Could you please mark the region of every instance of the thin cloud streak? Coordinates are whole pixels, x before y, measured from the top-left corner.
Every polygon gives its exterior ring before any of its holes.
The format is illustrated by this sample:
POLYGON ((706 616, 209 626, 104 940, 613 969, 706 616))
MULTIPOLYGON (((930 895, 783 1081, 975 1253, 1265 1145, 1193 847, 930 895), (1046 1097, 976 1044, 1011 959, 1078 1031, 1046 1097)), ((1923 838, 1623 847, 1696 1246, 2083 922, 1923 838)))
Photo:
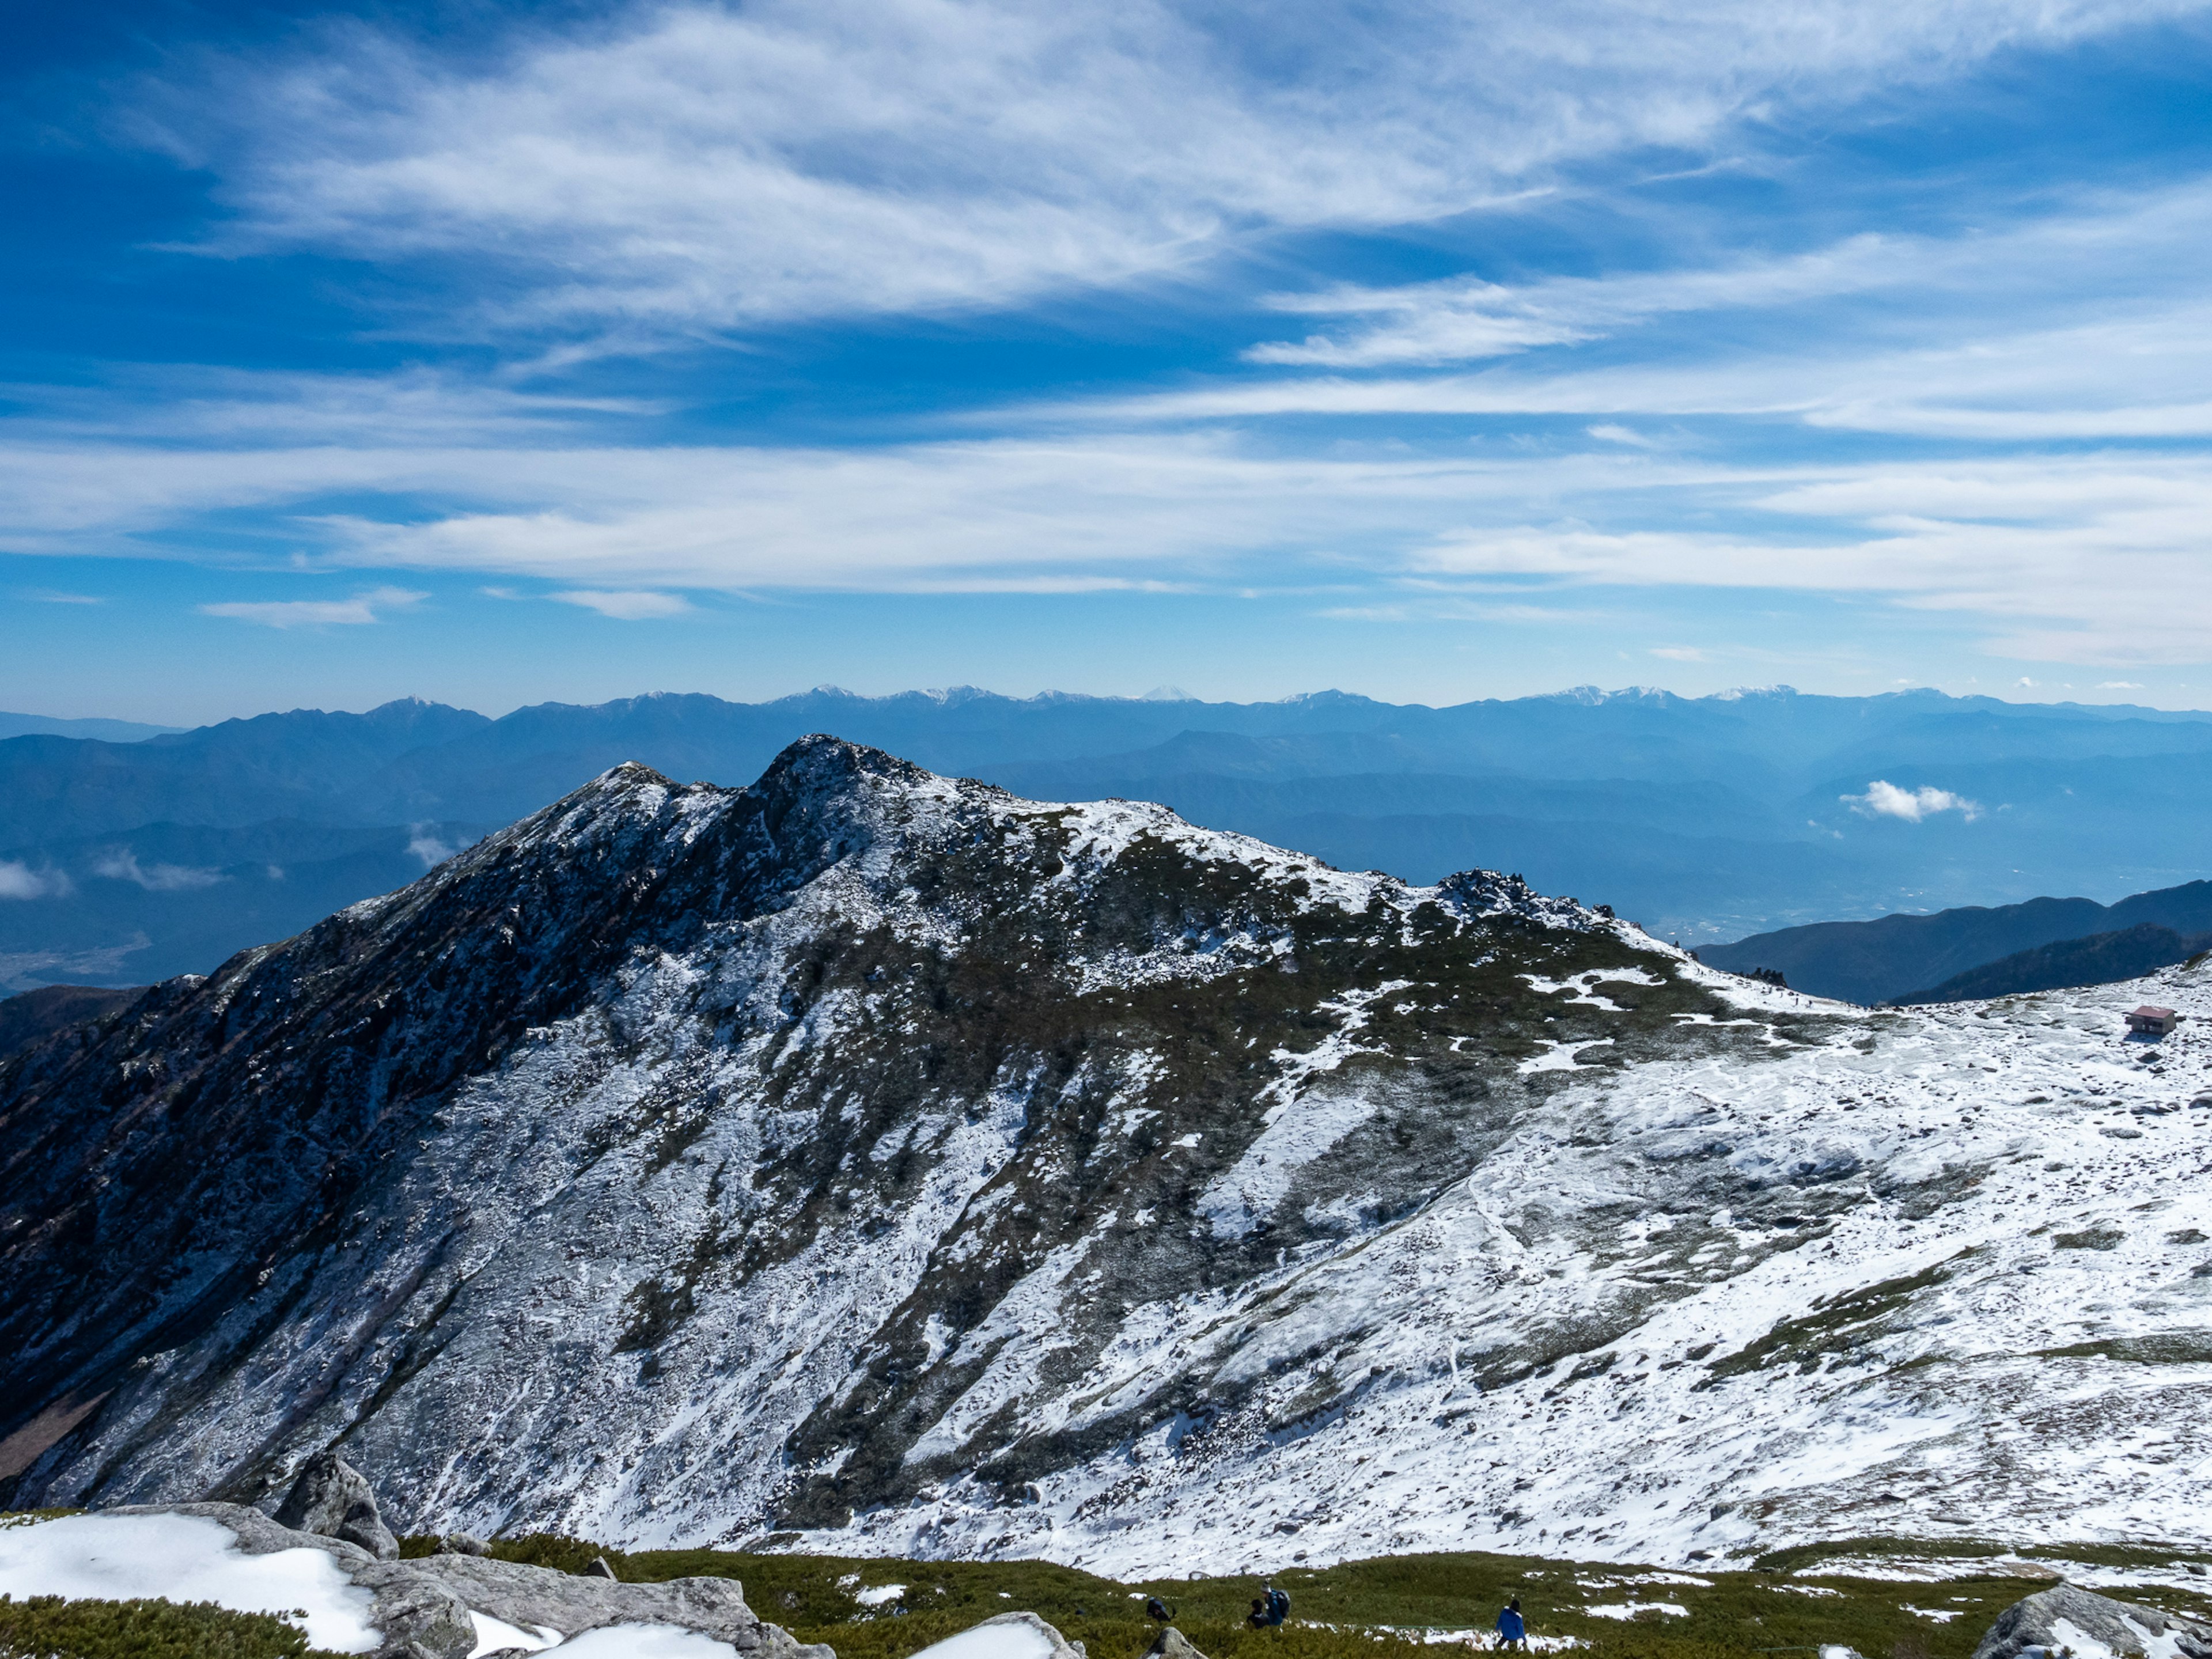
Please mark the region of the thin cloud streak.
MULTIPOLYGON (((46 456, 0 466, 9 521, 47 530, 55 546, 145 552, 134 532, 256 496, 273 507, 333 489, 393 493, 394 518, 322 515, 290 520, 319 564, 535 578, 605 593, 668 590, 1073 591, 1115 586, 1309 583, 1317 571, 1364 583, 1520 580, 1576 587, 1814 592, 1963 615, 1998 633, 1993 646, 2031 659, 2127 664, 2203 661, 2212 634, 2212 583, 2200 529, 2212 514, 2212 480, 2195 456, 2117 453, 1755 469, 1612 450, 1551 457, 1282 453, 1219 434, 986 441, 854 452, 758 448, 138 453, 73 458, 109 486, 94 520, 83 482, 46 456), (483 503, 427 519, 410 509, 424 493, 483 503), (1710 526, 1717 504, 1731 527, 1710 526)), ((421 596, 382 587, 344 600, 276 601, 203 607, 212 614, 277 627, 367 623, 421 596)))
POLYGON ((424 592, 388 586, 377 588, 343 600, 313 600, 209 603, 196 607, 201 614, 246 622, 277 629, 308 627, 368 625, 383 621, 390 611, 411 608, 429 596, 424 592))

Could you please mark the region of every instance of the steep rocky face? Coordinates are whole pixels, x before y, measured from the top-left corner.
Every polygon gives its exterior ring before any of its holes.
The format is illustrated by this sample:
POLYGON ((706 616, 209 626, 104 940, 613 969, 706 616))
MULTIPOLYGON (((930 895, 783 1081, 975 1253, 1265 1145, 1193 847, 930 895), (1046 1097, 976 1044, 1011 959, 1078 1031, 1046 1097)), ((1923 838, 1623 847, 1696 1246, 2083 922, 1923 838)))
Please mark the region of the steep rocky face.
MULTIPOLYGON (((0 1062, 0 1470, 14 1504, 272 1498, 302 1461, 334 1446, 371 1479, 400 1529, 550 1528, 632 1545, 753 1540, 865 1552, 1044 1553, 1127 1571, 1481 1545, 1648 1559, 1791 1537, 1940 1528, 1971 1489, 1978 1536, 2011 1528, 2191 1533, 2193 1415, 2177 1411, 2209 1347, 2197 1088, 2209 1058, 2191 1026, 2154 1054, 2079 1002, 1877 1016, 1717 975, 1609 917, 1479 872, 1425 889, 1343 872, 1133 803, 1034 804, 820 738, 795 745, 750 789, 685 787, 625 767, 393 894, 0 1062), (2095 1493, 2033 1455, 2055 1441, 2109 1472, 2095 1493), (2160 1433, 2172 1455, 2120 1462, 2160 1433)), ((2212 1015, 2202 974, 2173 969, 2150 1000, 2212 1015)))
POLYGON ((9 1431, 98 1407, 15 1476, 15 1501, 265 1494, 303 1455, 342 1442, 406 1514, 490 1526, 526 1510, 583 1529, 699 1534, 834 1522, 968 1469, 1009 1487, 1203 1402, 1170 1388, 1078 1430, 1040 1435, 1012 1414, 951 1431, 961 1400, 992 1366, 1019 1363, 1044 1390, 1079 1376, 1135 1306, 1237 1284, 1413 1210, 1473 1164, 1563 1075, 1523 1066, 1601 1036, 1607 1061, 1678 1051, 1705 1036, 1675 1017, 1723 1006, 1640 935, 1509 880, 1474 875, 1431 890, 1329 869, 1132 804, 1042 806, 822 738, 795 745, 753 789, 683 788, 626 767, 398 892, 15 1058, 2 1073, 9 1431), (1627 974, 1633 1007, 1532 989, 1595 969, 1627 974), (1042 1338, 1002 1328, 1043 1271, 1054 1289, 1042 1338))

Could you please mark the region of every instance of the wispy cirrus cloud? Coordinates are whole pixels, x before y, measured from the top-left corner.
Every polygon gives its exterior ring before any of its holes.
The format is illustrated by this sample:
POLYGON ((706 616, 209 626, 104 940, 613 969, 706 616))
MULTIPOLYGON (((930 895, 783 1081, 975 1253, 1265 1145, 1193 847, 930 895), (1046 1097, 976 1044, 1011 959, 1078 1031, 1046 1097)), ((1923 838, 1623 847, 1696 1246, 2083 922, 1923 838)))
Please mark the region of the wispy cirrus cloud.
POLYGON ((229 878, 219 870, 158 862, 143 866, 128 847, 111 850, 94 864, 94 873, 109 878, 131 882, 149 891, 179 891, 196 890, 218 884, 229 878))
MULTIPOLYGON (((501 51, 457 64, 392 32, 334 25, 306 52, 211 60, 140 90, 131 106, 141 136, 215 175, 234 216, 208 243, 226 252, 303 246, 377 259, 488 260, 500 278, 474 312, 482 326, 591 327, 647 336, 790 318, 1003 306, 1055 291, 1152 281, 1282 229, 1418 225, 1544 185, 1565 167, 1631 149, 1711 146, 1747 112, 1827 106, 1869 90, 1939 80, 2013 46, 2047 46, 2197 9, 2196 0, 1753 4, 1742 0, 1666 13, 1626 0, 1575 0, 1536 10, 1494 0, 1451 11, 1400 3, 1358 13, 1267 13, 1160 3, 1078 8, 1014 0, 904 0, 867 5, 771 0, 738 10, 696 3, 640 7, 588 31, 520 30, 501 51)), ((1574 319, 1474 303, 1427 326, 1458 349, 1572 334, 1574 319)))
POLYGON ((680 595, 649 590, 572 590, 552 593, 550 597, 557 601, 592 611, 613 620, 633 621, 664 618, 686 613, 694 607, 680 595))
POLYGON ((391 586, 381 586, 341 600, 242 601, 202 604, 196 608, 201 614, 229 618, 278 629, 311 627, 367 625, 380 622, 392 611, 411 608, 429 596, 425 592, 391 586))

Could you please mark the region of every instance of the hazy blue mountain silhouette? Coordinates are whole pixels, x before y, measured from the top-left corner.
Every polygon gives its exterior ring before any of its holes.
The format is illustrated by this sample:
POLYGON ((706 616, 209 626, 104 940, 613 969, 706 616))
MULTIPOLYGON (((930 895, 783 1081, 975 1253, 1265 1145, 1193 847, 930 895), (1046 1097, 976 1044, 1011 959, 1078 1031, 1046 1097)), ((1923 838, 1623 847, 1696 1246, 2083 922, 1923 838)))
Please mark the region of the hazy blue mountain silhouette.
POLYGON ((2136 894, 2107 907, 2086 898, 2046 898, 2002 907, 1961 907, 1929 915, 1893 915, 1870 921, 1831 922, 1780 930, 1700 951, 1707 962, 1741 973, 1762 967, 1781 969, 1793 988, 1857 1002, 1953 1000, 2128 978, 2192 954, 2181 945, 2212 930, 2212 881, 2201 880, 2164 890, 2136 894), (2106 974, 2100 950, 2112 961, 2142 959, 2142 966, 2106 974), (2171 933, 2173 943, 2138 936, 2113 942, 2145 927, 2171 933), (2063 943, 2081 948, 2043 955, 2063 943), (2157 950, 2179 951, 2151 961, 2157 950), (1967 982, 1996 988, 1960 989, 1967 982), (1986 967, 1988 978, 1972 977, 1986 967))
POLYGON ((1952 1002, 2109 983, 2132 979, 2182 962, 2212 945, 2212 933, 2185 936, 2167 927, 2144 922, 2123 929, 2060 941, 2019 952, 1965 971, 1926 991, 1909 993, 1895 1000, 1910 1004, 1952 1002))
MULTIPOLYGON (((688 781, 751 778, 796 736, 826 732, 1035 797, 1158 799, 1191 819, 1423 881, 1470 866, 1516 871, 1544 888, 1611 904, 1663 935, 1701 943, 1831 918, 2080 892, 2106 899, 2203 875, 2201 826, 2212 803, 2212 716, 1952 698, 1924 690, 1863 698, 1808 696, 1782 690, 1688 700, 1659 691, 1575 692, 1441 708, 1394 705, 1334 691, 1255 705, 1048 695, 1020 700, 968 690, 872 698, 823 688, 757 705, 665 693, 594 705, 538 704, 497 718, 410 699, 357 714, 293 710, 126 743, 44 734, 0 739, 0 984, 140 980, 216 962, 420 872, 421 851, 524 816, 625 759, 688 781), (1909 822, 1866 810, 1873 781, 1945 791, 1975 804, 1909 822), (216 878, 116 877, 120 846, 146 871, 157 862, 216 878), (234 839, 185 844, 190 831, 223 831, 234 839)), ((2005 936, 1966 966, 2057 938, 2005 936)), ((1903 981, 1862 973, 1895 992, 1932 982, 1927 960, 1903 981)))

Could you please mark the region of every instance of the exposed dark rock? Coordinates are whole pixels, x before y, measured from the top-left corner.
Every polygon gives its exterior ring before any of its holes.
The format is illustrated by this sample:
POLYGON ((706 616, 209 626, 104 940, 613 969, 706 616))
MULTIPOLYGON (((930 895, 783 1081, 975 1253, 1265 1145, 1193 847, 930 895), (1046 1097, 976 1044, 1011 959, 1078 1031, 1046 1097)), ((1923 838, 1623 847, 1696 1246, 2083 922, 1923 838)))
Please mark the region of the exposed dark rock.
POLYGON ((587 1575, 611 1581, 617 1579, 617 1576, 604 1556, 597 1556, 586 1570, 587 1575))
POLYGON ((332 1452, 326 1451, 307 1462, 275 1517, 280 1526, 351 1542, 383 1561, 398 1559, 398 1540, 382 1521, 375 1496, 365 1477, 332 1452))
POLYGON ((2088 1642, 2100 1644, 2114 1655, 2142 1656, 2154 1652, 2180 1655, 2180 1659, 2212 1659, 2212 1632, 2197 1624, 2154 1609, 2101 1595, 2068 1584, 2025 1597, 2000 1613, 1975 1650, 1972 1659, 2012 1659, 2023 1655, 2051 1656, 2062 1648, 2081 1652, 2088 1642), (2171 1647, 2159 1639, 2171 1637, 2171 1647))

